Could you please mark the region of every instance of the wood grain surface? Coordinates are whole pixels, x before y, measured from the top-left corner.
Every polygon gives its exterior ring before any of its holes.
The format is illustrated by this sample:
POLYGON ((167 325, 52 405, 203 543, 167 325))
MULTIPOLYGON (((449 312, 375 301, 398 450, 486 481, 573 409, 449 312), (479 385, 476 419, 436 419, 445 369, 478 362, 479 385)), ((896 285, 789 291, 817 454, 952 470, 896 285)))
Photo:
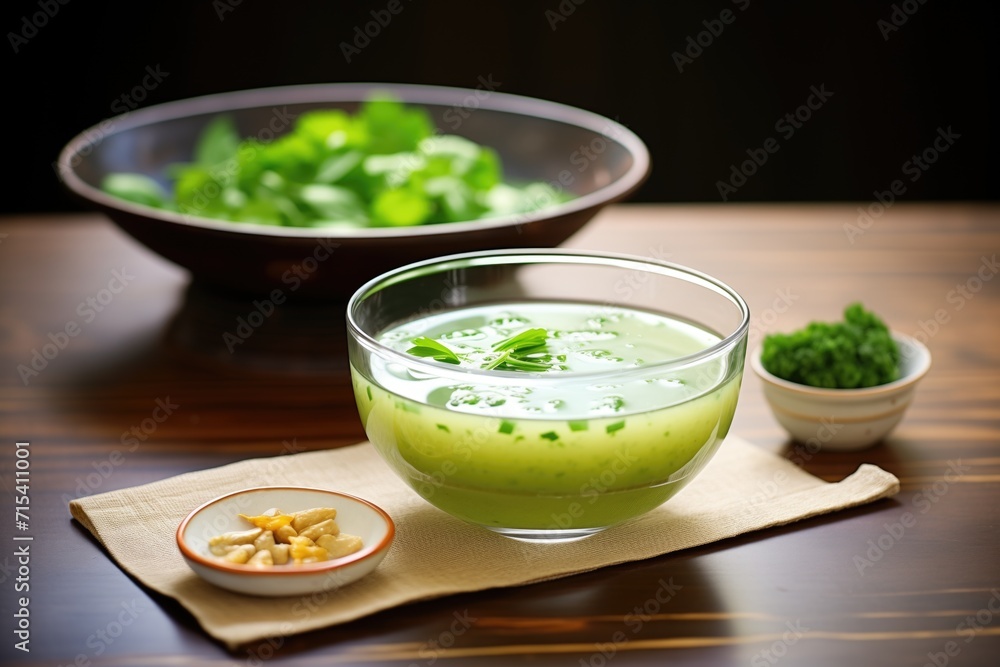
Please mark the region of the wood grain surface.
POLYGON ((753 310, 752 348, 767 331, 789 330, 814 319, 836 319, 845 304, 859 298, 897 330, 926 339, 934 362, 903 422, 888 441, 861 453, 819 453, 789 442, 765 405, 758 379, 747 373, 733 432, 827 480, 839 480, 867 461, 900 476, 903 492, 891 500, 662 557, 530 586, 450 597, 399 608, 339 627, 228 651, 208 638, 177 603, 141 588, 68 515, 69 498, 117 489, 241 459, 340 446, 364 439, 346 372, 343 303, 284 304, 231 353, 222 337, 255 308, 250 298, 224 296, 191 286, 188 275, 144 249, 98 215, 0 218, 0 476, 4 485, 0 529, 0 654, 4 665, 490 665, 792 665, 995 666, 1000 650, 1000 284, 1000 206, 897 204, 871 223, 859 225, 857 205, 620 206, 609 208, 565 245, 667 258, 717 276, 743 294, 753 310), (17 531, 14 514, 15 441, 30 441, 30 529, 17 531), (16 613, 19 596, 30 596, 30 654, 15 649, 16 613), (30 593, 18 593, 17 534, 31 534, 30 593), (36 376, 19 373, 47 343, 50 358, 36 376), (665 603, 662 590, 671 583, 677 590, 665 603))

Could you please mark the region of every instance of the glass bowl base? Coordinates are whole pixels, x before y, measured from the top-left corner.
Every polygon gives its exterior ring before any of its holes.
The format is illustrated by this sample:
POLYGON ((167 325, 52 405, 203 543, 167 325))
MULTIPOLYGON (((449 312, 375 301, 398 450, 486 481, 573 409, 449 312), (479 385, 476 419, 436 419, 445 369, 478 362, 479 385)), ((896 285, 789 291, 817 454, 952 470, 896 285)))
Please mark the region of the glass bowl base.
POLYGON ((503 528, 484 526, 490 530, 506 537, 524 542, 552 544, 570 542, 575 541, 589 537, 606 529, 606 527, 601 527, 570 529, 531 529, 503 528))

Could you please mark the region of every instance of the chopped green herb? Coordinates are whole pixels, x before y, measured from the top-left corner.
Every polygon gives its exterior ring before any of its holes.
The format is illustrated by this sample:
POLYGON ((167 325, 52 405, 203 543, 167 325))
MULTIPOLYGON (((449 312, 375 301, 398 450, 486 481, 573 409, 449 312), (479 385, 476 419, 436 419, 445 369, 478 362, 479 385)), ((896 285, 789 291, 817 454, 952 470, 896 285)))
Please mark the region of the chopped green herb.
POLYGON ((540 435, 541 438, 546 439, 550 441, 554 441, 559 439, 559 435, 553 431, 549 431, 540 435))
POLYGON ((575 432, 589 430, 589 422, 585 420, 580 420, 578 421, 569 421, 568 425, 571 431, 575 432))
POLYGON ((889 383, 899 378, 900 351, 888 328, 878 316, 864 309, 860 303, 852 303, 844 310, 844 322, 829 323, 812 322, 804 328, 789 334, 769 334, 763 341, 761 363, 766 370, 779 378, 805 385, 828 388, 864 388, 889 383))
POLYGON ((606 428, 606 433, 611 434, 625 427, 625 421, 623 420, 608 425, 606 428))
POLYGON ((438 361, 455 364, 459 364, 460 360, 456 353, 449 348, 435 340, 427 337, 418 337, 412 341, 414 345, 407 350, 408 354, 421 357, 429 357, 438 361))
POLYGON ((440 424, 436 424, 437 428, 445 432, 450 433, 450 428, 446 425, 442 424, 438 423, 440 424))
POLYGON ((498 432, 502 434, 511 434, 515 428, 515 424, 509 421, 503 420, 498 428, 498 432))
POLYGON ((369 400, 370 401, 374 400, 373 399, 373 395, 372 390, 370 386, 369 386, 367 387, 366 388, 366 393, 369 400))

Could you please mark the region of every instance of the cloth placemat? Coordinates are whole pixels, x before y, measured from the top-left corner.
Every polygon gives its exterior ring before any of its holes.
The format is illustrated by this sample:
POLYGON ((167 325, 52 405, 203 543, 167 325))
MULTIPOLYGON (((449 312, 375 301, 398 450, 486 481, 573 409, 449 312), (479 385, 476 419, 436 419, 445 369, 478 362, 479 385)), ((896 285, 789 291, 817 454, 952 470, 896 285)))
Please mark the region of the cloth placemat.
POLYGON ((175 599, 193 614, 207 633, 233 648, 256 640, 294 634, 350 621, 391 607, 450 594, 526 584, 648 558, 874 501, 897 493, 898 478, 868 463, 839 483, 828 483, 807 473, 790 462, 730 435, 703 472, 665 505, 641 517, 580 541, 547 545, 522 543, 462 522, 429 505, 391 472, 369 442, 344 448, 245 461, 71 501, 71 514, 103 544, 119 566, 150 588, 175 599), (384 561, 370 576, 327 595, 313 598, 254 598, 222 590, 200 579, 185 563, 175 543, 175 528, 192 509, 217 496, 250 486, 301 485, 342 491, 368 499, 386 510, 397 525, 396 539, 384 561))

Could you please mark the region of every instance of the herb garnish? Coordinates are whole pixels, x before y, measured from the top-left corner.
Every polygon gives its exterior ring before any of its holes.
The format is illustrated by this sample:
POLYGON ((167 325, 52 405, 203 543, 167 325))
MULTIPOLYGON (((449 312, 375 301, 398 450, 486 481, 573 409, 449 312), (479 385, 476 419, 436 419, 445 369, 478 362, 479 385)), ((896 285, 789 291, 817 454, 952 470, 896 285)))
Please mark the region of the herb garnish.
POLYGON ((460 359, 455 352, 444 345, 433 339, 426 337, 418 337, 413 340, 414 345, 406 351, 409 354, 421 357, 429 357, 437 361, 455 364, 460 364, 460 359))
POLYGON ((494 351, 500 354, 483 367, 489 371, 503 366, 510 370, 537 371, 548 370, 552 364, 543 360, 528 358, 534 355, 543 354, 546 350, 546 343, 547 331, 542 328, 532 328, 524 331, 512 337, 499 342, 493 345, 494 351))
MULTIPOLYGON (((539 371, 548 370, 553 364, 545 360, 547 331, 542 328, 532 328, 494 344, 493 351, 496 356, 483 365, 482 369, 491 370, 497 369, 506 370, 539 371)), ((460 364, 462 360, 454 351, 436 340, 426 337, 418 337, 413 340, 413 346, 408 349, 407 353, 415 356, 431 358, 445 363, 460 364)))

